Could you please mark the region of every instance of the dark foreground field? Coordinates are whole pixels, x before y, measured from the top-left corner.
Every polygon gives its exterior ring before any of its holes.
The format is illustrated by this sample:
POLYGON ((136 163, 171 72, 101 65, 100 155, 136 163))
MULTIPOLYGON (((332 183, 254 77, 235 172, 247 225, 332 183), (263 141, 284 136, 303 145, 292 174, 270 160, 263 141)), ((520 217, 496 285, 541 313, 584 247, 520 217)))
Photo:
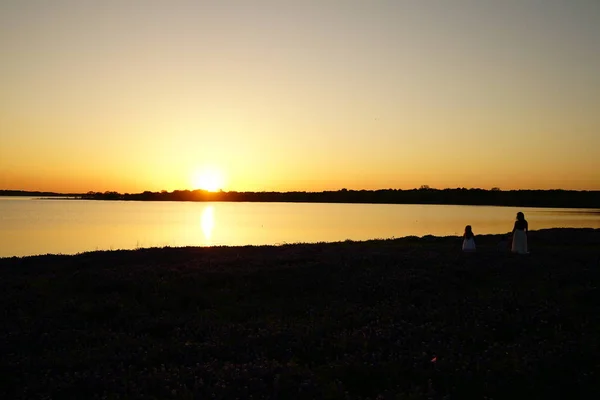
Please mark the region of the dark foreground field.
POLYGON ((416 399, 595 398, 600 388, 600 251, 600 230, 560 230, 533 231, 530 236, 531 255, 513 256, 497 243, 501 236, 478 236, 479 253, 462 256, 458 238, 422 238, 265 247, 158 249, 88 253, 75 256, 46 256, 0 260, 0 301, 3 307, 0 328, 0 399, 91 399, 95 398, 196 399, 343 399, 416 399))

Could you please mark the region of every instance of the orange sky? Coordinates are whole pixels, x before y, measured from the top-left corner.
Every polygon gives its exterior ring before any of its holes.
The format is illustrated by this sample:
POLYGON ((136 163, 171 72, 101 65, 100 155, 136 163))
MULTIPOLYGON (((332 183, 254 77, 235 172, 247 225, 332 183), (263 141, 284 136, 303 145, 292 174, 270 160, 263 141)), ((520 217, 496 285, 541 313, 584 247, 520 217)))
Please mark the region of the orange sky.
POLYGON ((132 192, 198 188, 209 181, 225 190, 318 190, 439 187, 600 189, 600 53, 597 42, 600 32, 600 2, 589 0, 565 2, 399 1, 197 1, 37 1, 0 2, 0 189, 47 190, 63 192, 106 191, 132 192), (213 171, 222 178, 206 176, 205 170, 213 171))

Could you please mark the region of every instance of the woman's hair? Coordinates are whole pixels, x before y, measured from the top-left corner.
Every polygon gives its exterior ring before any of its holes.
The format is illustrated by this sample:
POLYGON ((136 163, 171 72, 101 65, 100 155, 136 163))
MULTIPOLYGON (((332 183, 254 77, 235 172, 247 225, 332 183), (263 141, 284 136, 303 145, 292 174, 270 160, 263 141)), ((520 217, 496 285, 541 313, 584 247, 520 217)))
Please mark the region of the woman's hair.
POLYGON ((518 212, 516 218, 519 221, 524 221, 525 219, 524 214, 522 212, 518 212))
POLYGON ((465 237, 470 238, 474 236, 471 225, 467 225, 465 228, 465 232, 464 233, 465 237))

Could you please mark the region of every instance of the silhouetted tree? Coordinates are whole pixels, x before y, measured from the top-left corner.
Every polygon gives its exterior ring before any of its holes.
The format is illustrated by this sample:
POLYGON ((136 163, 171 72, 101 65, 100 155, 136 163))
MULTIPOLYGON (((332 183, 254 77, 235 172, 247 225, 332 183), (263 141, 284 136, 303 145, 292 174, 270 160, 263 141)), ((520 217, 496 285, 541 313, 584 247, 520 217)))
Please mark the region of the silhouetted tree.
POLYGON ((287 192, 208 192, 204 190, 191 191, 187 190, 170 192, 163 191, 154 193, 149 191, 136 194, 120 194, 116 192, 89 192, 79 196, 84 199, 107 200, 191 201, 264 202, 315 202, 338 203, 377 203, 400 204, 445 204, 556 207, 587 208, 600 208, 600 191, 532 190, 514 190, 510 191, 492 190, 485 190, 480 188, 432 189, 426 184, 417 189, 403 190, 398 189, 376 190, 352 190, 342 189, 338 191, 308 192, 303 191, 287 192))

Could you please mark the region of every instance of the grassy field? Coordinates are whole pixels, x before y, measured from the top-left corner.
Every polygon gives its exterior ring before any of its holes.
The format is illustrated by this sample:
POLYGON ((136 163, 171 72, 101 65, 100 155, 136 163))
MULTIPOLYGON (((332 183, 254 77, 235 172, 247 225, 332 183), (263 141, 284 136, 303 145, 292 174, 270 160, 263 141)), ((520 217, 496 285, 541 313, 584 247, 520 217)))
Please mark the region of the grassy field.
POLYGON ((428 237, 370 241, 254 247, 174 248, 85 253, 73 256, 46 256, 0 259, 0 301, 3 307, 0 328, 0 399, 237 399, 419 399, 592 398, 600 389, 600 230, 553 229, 530 233, 531 255, 513 256, 497 235, 477 236, 478 253, 461 254, 461 239, 428 237))

